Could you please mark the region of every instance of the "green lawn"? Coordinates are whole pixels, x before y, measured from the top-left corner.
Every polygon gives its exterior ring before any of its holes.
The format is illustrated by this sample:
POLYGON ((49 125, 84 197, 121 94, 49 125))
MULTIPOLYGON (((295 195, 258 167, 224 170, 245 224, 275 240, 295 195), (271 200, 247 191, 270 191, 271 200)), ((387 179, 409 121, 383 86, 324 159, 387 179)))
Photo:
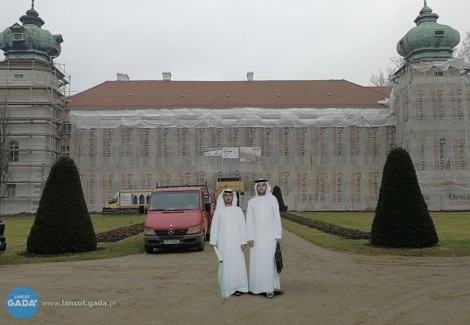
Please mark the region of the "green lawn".
MULTIPOLYGON (((5 234, 7 242, 7 248, 5 252, 0 255, 0 265, 13 264, 41 263, 45 262, 64 261, 68 261, 105 258, 122 256, 130 254, 139 253, 144 251, 142 234, 128 238, 122 241, 115 243, 98 243, 98 250, 91 252, 76 254, 70 254, 58 256, 47 256, 33 257, 25 256, 27 238, 34 220, 34 216, 30 215, 16 215, 14 216, 2 216, 0 219, 5 223, 5 234)), ((95 232, 98 233, 116 228, 144 222, 146 216, 137 214, 121 215, 110 215, 92 214, 91 217, 95 232)))
MULTIPOLYGON (((389 249, 370 246, 368 240, 349 240, 315 230, 283 219, 283 227, 288 230, 319 246, 333 250, 362 254, 373 255, 431 256, 470 256, 470 212, 433 212, 431 213, 439 238, 439 242, 435 247, 420 249, 389 249)), ((50 256, 32 257, 25 255, 26 242, 34 217, 30 215, 22 216, 5 216, 0 218, 6 224, 7 251, 0 256, 0 265, 71 261, 108 258, 140 253, 144 251, 142 234, 137 235, 115 243, 98 243, 98 250, 94 252, 56 256, 50 256)), ((369 231, 374 217, 374 212, 290 212, 303 216, 349 228, 365 231, 369 231)), ((144 222, 145 215, 107 215, 95 214, 91 216, 95 231, 97 233, 125 226, 144 222)))
MULTIPOLYGON (((348 240, 324 233, 283 220, 283 226, 287 229, 320 246, 331 249, 343 251, 347 251, 365 254, 385 254, 419 256, 470 256, 470 212, 430 212, 439 237, 439 242, 435 247, 420 249, 391 249, 372 247, 367 240, 348 240)), ((348 228, 361 230, 370 232, 375 212, 290 212, 302 216, 348 228)))

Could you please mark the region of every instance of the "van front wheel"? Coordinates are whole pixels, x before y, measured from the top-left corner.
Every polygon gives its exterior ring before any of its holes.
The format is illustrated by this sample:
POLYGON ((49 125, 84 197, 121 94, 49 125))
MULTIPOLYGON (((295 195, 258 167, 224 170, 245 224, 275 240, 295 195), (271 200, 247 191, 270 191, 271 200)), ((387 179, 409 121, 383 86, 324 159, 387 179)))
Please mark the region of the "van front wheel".
POLYGON ((197 251, 204 251, 205 240, 205 236, 203 236, 202 240, 200 242, 197 246, 197 251))

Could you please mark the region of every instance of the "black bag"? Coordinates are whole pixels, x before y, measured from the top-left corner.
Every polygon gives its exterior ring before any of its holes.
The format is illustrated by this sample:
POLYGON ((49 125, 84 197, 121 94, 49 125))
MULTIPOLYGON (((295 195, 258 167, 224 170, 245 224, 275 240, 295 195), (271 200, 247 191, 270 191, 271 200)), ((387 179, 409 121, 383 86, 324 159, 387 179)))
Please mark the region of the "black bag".
POLYGON ((283 268, 283 264, 282 255, 279 242, 278 244, 277 242, 276 246, 275 255, 275 261, 278 274, 279 272, 280 274, 283 268))

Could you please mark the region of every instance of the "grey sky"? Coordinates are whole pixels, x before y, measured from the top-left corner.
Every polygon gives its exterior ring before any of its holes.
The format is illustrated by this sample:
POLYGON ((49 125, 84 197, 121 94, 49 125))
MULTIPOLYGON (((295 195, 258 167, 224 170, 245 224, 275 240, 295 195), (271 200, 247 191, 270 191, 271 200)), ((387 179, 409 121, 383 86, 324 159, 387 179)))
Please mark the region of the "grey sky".
MULTIPOLYGON (((247 71, 253 71, 255 80, 303 80, 344 79, 362 85, 368 85, 370 76, 391 65, 390 58, 397 55, 396 45, 400 38, 415 25, 414 20, 423 6, 424 0, 209 0, 35 0, 35 9, 46 23, 42 28, 63 36, 62 53, 55 62, 65 64, 65 69, 72 77, 72 93, 86 90, 108 80, 116 80, 116 73, 127 73, 132 80, 161 80, 163 71, 171 71, 173 80, 245 80, 247 71)), ((438 22, 459 30, 462 39, 470 28, 470 0, 427 0, 428 6, 440 16, 438 22)), ((31 0, 1 0, 0 31, 11 26, 31 7, 31 0)))

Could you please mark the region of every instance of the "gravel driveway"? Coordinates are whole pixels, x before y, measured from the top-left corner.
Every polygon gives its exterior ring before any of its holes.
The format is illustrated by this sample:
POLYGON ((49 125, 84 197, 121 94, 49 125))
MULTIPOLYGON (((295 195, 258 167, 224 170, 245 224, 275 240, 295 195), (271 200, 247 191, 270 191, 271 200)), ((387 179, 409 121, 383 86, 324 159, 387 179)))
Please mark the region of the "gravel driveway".
POLYGON ((222 299, 217 296, 216 256, 207 243, 204 252, 170 252, 150 255, 142 254, 106 260, 9 266, 0 266, 0 319, 2 324, 204 324, 416 324, 470 324, 470 258, 422 258, 371 256, 356 255, 333 252, 317 247, 285 230, 283 242, 284 268, 281 278, 282 293, 271 299, 250 294, 222 299), (38 311, 28 320, 15 320, 9 314, 5 305, 7 293, 18 286, 29 287, 36 293, 40 301, 38 311))

